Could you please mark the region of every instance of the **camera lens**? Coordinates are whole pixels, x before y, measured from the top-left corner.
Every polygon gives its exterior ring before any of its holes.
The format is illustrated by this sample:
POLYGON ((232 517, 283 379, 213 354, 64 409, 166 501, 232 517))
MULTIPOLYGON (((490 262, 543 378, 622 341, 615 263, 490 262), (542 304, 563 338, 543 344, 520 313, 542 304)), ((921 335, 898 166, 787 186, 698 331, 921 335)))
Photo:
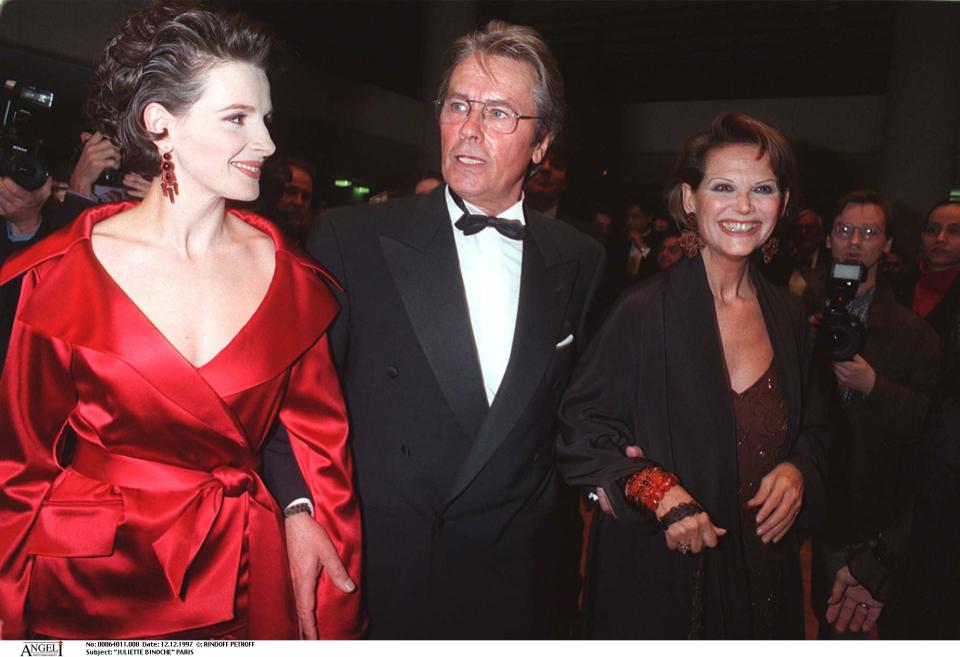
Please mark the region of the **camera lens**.
POLYGON ((29 191, 35 190, 42 186, 48 175, 48 171, 45 161, 33 154, 17 155, 4 160, 0 160, 0 175, 11 178, 17 185, 29 191))
POLYGON ((830 318, 831 352, 832 360, 838 362, 851 360, 862 348, 863 340, 863 333, 862 324, 854 317, 838 315, 830 318))

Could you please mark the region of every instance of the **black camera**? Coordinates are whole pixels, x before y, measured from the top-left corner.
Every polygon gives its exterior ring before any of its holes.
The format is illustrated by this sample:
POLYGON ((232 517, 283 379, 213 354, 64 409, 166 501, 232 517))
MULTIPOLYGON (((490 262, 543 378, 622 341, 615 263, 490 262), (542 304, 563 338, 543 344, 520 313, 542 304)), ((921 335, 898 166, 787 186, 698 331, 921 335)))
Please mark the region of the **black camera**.
POLYGON ((827 327, 830 333, 830 345, 832 361, 849 361, 861 350, 865 337, 865 327, 858 317, 851 314, 847 307, 850 301, 856 296, 860 283, 865 280, 867 269, 861 262, 834 262, 831 266, 828 280, 825 318, 827 327))
POLYGON ((52 107, 54 99, 53 92, 20 83, 14 80, 7 80, 4 84, 2 94, 2 113, 0 113, 0 176, 9 177, 19 186, 32 191, 42 186, 48 175, 48 164, 41 151, 42 141, 35 131, 34 116, 37 112, 49 111, 52 107))

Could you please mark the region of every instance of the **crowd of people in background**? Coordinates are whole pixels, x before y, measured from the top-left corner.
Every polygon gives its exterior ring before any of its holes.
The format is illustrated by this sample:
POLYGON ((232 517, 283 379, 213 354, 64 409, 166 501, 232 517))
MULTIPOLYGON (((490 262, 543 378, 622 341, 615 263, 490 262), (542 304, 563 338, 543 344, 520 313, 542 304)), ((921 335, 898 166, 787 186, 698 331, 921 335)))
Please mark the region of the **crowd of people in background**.
POLYGON ((188 636, 442 638, 803 638, 799 545, 812 542, 812 604, 822 638, 960 638, 960 200, 942 199, 926 213, 916 263, 896 254, 906 234, 891 200, 871 190, 851 190, 831 208, 804 206, 799 165, 786 138, 774 128, 743 114, 724 113, 682 145, 662 198, 627 192, 587 213, 568 201, 576 184, 570 146, 562 142, 563 86, 556 62, 535 30, 496 21, 458 40, 437 97, 442 168, 417 172, 385 202, 330 208, 315 162, 275 152, 263 120, 271 111, 260 29, 196 8, 158 5, 134 16, 101 62, 93 130, 83 132, 64 181, 30 190, 1 177, 0 307, 0 615, 2 636, 188 636), (203 166, 234 138, 205 127, 207 102, 242 108, 243 157, 220 179, 203 166), (193 63, 157 83, 136 77, 172 52, 193 63), (190 263, 197 236, 228 279, 190 263), (94 524, 63 512, 72 503, 96 506, 98 531, 75 543, 94 524), (151 595, 137 603, 118 591, 125 578, 149 583, 151 595), (191 256, 164 263, 155 250, 173 239, 191 256), (123 335, 137 335, 151 355, 127 353, 123 335), (133 116, 120 82, 141 89, 133 116), (264 565, 284 543, 291 566, 264 565), (138 40, 146 32, 166 35, 166 49, 138 40), (69 559, 110 556, 123 566, 87 559, 80 573, 69 559), (95 581, 110 589, 114 607, 106 612, 95 581), (56 299, 52 282, 85 299, 56 299), (582 546, 579 511, 590 522, 590 538, 582 546), (196 289, 230 302, 208 306, 196 289), (155 377, 160 399, 136 376, 155 377), (144 493, 137 467, 156 479, 144 493), (211 43, 198 47, 188 31, 205 33, 211 43), (209 531, 188 549, 173 543, 209 531), (190 298, 206 310, 175 310, 190 298))

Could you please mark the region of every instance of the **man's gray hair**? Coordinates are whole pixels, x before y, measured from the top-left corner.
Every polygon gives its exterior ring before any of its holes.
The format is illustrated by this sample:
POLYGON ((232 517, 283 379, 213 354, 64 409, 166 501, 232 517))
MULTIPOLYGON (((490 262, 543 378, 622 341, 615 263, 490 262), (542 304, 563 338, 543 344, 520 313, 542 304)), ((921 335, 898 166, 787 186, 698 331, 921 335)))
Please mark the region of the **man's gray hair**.
POLYGON ((530 64, 536 72, 538 82, 533 91, 533 97, 537 110, 538 122, 534 142, 538 142, 548 135, 556 137, 563 129, 565 114, 564 83, 556 60, 540 34, 531 27, 511 24, 501 20, 492 20, 479 30, 466 34, 455 41, 451 50, 451 61, 443 76, 437 98, 445 99, 454 69, 468 57, 475 56, 484 69, 486 57, 498 56, 530 64))

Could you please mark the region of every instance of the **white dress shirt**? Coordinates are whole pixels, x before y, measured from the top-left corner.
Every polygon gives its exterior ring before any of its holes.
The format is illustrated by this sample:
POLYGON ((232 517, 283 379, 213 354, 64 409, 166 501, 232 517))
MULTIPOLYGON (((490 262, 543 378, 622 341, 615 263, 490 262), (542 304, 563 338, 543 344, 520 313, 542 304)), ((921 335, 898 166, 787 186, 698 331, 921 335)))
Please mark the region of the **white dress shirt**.
MULTIPOLYGON (((492 404, 501 383, 510 358, 517 317, 523 250, 523 242, 505 237, 493 228, 487 228, 469 237, 454 226, 453 230, 475 343, 481 368, 487 401, 492 404)), ((502 218, 517 220, 525 224, 521 198, 517 203, 498 215, 502 218)), ((450 196, 449 187, 446 192, 447 205, 452 225, 464 214, 450 196)), ((469 212, 482 215, 486 213, 464 200, 469 212)))
POLYGON ((636 243, 631 240, 626 269, 627 275, 635 276, 638 274, 640 267, 643 262, 650 255, 651 250, 648 246, 638 247, 636 243))

